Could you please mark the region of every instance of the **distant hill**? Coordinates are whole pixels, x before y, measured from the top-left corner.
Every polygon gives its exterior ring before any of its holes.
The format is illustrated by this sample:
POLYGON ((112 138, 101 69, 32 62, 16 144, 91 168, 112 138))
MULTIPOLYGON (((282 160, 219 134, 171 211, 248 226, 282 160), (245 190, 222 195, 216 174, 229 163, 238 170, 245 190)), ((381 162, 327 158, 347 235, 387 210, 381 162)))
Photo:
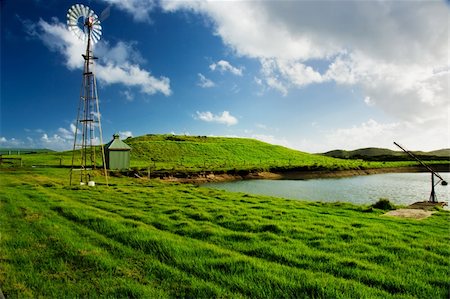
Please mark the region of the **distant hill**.
POLYGON ((0 148, 0 155, 12 155, 25 154, 40 153, 44 153, 55 152, 55 151, 48 149, 43 149, 25 148, 0 148))
MULTIPOLYGON (((368 161, 398 161, 413 160, 410 156, 402 151, 394 151, 389 149, 379 148, 364 148, 351 151, 341 150, 335 150, 324 153, 322 155, 330 157, 345 159, 360 159, 368 161)), ((417 151, 411 152, 419 158, 423 160, 450 160, 450 149, 440 149, 442 150, 431 151, 429 152, 417 151)))

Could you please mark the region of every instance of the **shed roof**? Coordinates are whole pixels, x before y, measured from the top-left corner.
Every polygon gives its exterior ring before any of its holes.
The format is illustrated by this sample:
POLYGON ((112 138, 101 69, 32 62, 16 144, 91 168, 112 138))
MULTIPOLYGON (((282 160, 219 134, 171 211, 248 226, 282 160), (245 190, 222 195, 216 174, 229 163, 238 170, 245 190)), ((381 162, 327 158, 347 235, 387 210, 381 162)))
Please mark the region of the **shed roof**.
POLYGON ((131 147, 121 140, 120 141, 119 136, 118 134, 114 134, 113 136, 113 140, 106 144, 105 148, 109 150, 131 150, 131 147))

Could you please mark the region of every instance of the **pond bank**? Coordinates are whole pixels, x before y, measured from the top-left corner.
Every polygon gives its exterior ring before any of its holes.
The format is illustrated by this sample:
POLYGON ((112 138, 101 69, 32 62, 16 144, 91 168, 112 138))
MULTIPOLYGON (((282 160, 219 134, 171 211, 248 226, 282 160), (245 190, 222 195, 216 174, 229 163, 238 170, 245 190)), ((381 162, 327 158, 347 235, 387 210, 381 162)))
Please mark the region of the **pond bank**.
MULTIPOLYGON (((186 177, 169 176, 161 177, 162 180, 175 182, 199 184, 213 182, 224 182, 240 180, 257 179, 286 180, 303 180, 325 178, 339 178, 355 176, 390 173, 411 173, 428 172, 428 170, 422 166, 412 166, 408 167, 394 167, 384 168, 364 169, 342 170, 289 170, 277 172, 240 172, 235 174, 223 173, 206 173, 192 174, 186 177)), ((432 166, 434 170, 440 172, 450 172, 449 164, 437 164, 432 166)))

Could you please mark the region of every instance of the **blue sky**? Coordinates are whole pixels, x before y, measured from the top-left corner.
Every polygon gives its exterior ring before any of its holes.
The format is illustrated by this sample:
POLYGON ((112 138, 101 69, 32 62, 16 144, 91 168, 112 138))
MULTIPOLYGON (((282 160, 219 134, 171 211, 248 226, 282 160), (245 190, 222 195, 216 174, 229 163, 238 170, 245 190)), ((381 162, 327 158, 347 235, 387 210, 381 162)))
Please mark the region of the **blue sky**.
MULTIPOLYGON (((309 152, 321 152, 334 149, 353 149, 372 146, 394 148, 392 142, 396 141, 413 150, 431 150, 450 147, 449 100, 449 4, 443 1, 237 1, 211 2, 205 1, 93 0, 78 2, 90 7, 98 14, 110 6, 110 16, 102 23, 103 31, 102 39, 95 45, 94 52, 99 58, 95 71, 97 79, 104 140, 108 141, 114 132, 119 132, 123 137, 155 133, 248 137, 309 152)), ((43 147, 59 150, 72 149, 73 131, 81 83, 83 44, 66 29, 66 12, 76 2, 51 0, 5 0, 1 2, 1 66, 0 147, 43 147)))

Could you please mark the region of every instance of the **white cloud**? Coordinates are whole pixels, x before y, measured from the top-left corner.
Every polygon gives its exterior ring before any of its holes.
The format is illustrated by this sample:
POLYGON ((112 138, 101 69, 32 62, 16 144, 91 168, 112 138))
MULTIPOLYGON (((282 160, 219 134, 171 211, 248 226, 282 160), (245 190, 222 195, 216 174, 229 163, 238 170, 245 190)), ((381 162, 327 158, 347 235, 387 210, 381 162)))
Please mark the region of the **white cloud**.
POLYGON ((374 146, 390 148, 397 135, 398 128, 405 126, 398 123, 392 123, 382 124, 370 118, 367 122, 347 128, 340 128, 333 130, 327 134, 326 134, 324 142, 337 148, 338 149, 354 149, 374 146))
POLYGON ((300 87, 308 85, 312 83, 320 83, 324 81, 320 73, 316 71, 311 67, 304 64, 296 61, 282 60, 278 60, 277 63, 278 70, 281 74, 286 79, 293 84, 300 87))
POLYGON ((199 79, 200 81, 196 84, 199 86, 203 88, 210 88, 216 86, 216 84, 211 80, 205 77, 203 74, 199 73, 198 74, 199 79))
MULTIPOLYGON (((277 59, 271 58, 272 59, 260 58, 261 68, 261 72, 266 84, 270 87, 280 91, 283 95, 287 95, 288 89, 293 86, 302 87, 314 83, 320 83, 325 81, 321 74, 313 69, 313 68, 304 64, 294 60, 277 59)), ((256 82, 261 85, 262 81, 260 80, 256 82)))
POLYGON ((142 56, 140 52, 135 49, 137 42, 132 42, 118 41, 114 46, 110 46, 110 42, 103 40, 96 44, 95 50, 96 54, 105 64, 109 62, 112 63, 121 65, 122 64, 130 63, 135 64, 142 64, 147 62, 142 56))
POLYGON ((134 94, 127 90, 123 91, 121 93, 125 98, 126 100, 130 102, 134 100, 134 94))
POLYGON ((57 130, 58 134, 62 137, 61 138, 65 139, 69 139, 69 140, 74 138, 74 132, 72 132, 64 128, 60 128, 57 130))
POLYGON ((371 96, 367 96, 364 98, 364 102, 369 106, 373 106, 375 104, 374 101, 369 97, 371 96))
POLYGON ((156 4, 156 0, 102 0, 111 5, 113 5, 119 9, 124 11, 128 13, 132 16, 135 21, 140 22, 151 22, 150 16, 150 12, 155 8, 156 4))
POLYGON ((242 76, 242 68, 237 68, 231 65, 228 61, 222 60, 221 60, 216 63, 213 63, 208 67, 213 71, 217 70, 220 71, 221 73, 225 72, 229 72, 233 74, 238 76, 242 76))
POLYGON ((334 80, 339 84, 350 85, 357 84, 365 95, 364 102, 378 108, 395 117, 421 124, 428 121, 439 120, 444 123, 448 118, 447 112, 450 106, 448 99, 449 90, 448 81, 450 77, 450 73, 445 70, 436 72, 434 67, 427 65, 422 66, 414 63, 403 65, 393 62, 380 62, 361 54, 353 54, 335 58, 339 67, 335 68, 331 66, 324 76, 328 80, 334 80))
MULTIPOLYGON (((59 151, 64 150, 70 150, 73 148, 74 136, 76 128, 74 123, 71 123, 69 128, 59 127, 58 129, 47 132, 41 129, 33 129, 35 130, 28 129, 27 133, 32 135, 30 136, 25 136, 23 140, 21 139, 12 138, 8 139, 4 137, 0 137, 0 145, 9 148, 17 147, 22 148, 46 148, 59 151), (34 138, 30 137, 33 136, 34 138)), ((94 137, 92 141, 95 146, 101 143, 99 137, 94 137)), ((79 130, 77 138, 81 138, 81 133, 79 130)))
MULTIPOLYGON (((120 40, 115 46, 110 47, 108 42, 101 40, 96 44, 96 48, 102 56, 96 65, 96 76, 98 80, 105 84, 121 84, 131 87, 138 87, 142 93, 152 95, 156 93, 161 93, 167 96, 171 95, 170 82, 169 78, 163 76, 156 78, 147 70, 142 69, 140 64, 143 60, 138 51, 134 49, 134 43, 126 43, 120 40)), ((65 59, 65 64, 69 70, 82 69, 84 61, 80 54, 85 53, 85 45, 79 40, 67 29, 65 25, 54 18, 50 24, 42 19, 34 26, 33 36, 38 38, 51 50, 62 54, 65 59)), ((31 26, 24 23, 26 28, 31 26)))
POLYGON ((282 138, 271 135, 261 134, 254 134, 250 135, 250 138, 256 139, 264 142, 276 145, 280 145, 285 147, 292 148, 292 146, 289 141, 285 138, 282 137, 282 138))
POLYGON ((115 65, 111 63, 104 65, 96 65, 96 75, 101 81, 107 84, 112 84, 119 83, 131 87, 140 87, 141 92, 151 95, 159 92, 167 96, 171 95, 172 92, 170 88, 170 80, 165 77, 155 78, 147 71, 142 69, 137 65, 130 64, 126 63, 121 65, 115 65))
POLYGON ((71 70, 83 68, 84 59, 80 55, 86 51, 84 43, 73 35, 67 28, 65 24, 61 23, 54 17, 51 24, 41 19, 37 23, 35 36, 39 38, 49 49, 55 52, 58 52, 64 56, 66 67, 71 70))
POLYGON ((73 134, 75 134, 76 130, 76 127, 74 123, 71 123, 70 126, 70 132, 73 134))
POLYGON ((44 133, 40 138, 38 143, 37 146, 41 148, 46 148, 56 150, 67 150, 73 147, 73 140, 67 139, 57 134, 54 134, 50 136, 46 133, 44 133))
POLYGON ((220 114, 216 115, 208 111, 204 112, 200 112, 198 111, 197 110, 195 119, 201 120, 207 122, 213 122, 221 124, 224 124, 228 126, 235 125, 238 123, 238 119, 230 114, 229 111, 224 111, 220 114))
POLYGON ((9 148, 19 147, 19 148, 24 146, 24 142, 19 139, 13 138, 7 138, 2 136, 1 138, 0 136, 0 145, 4 147, 9 148))
POLYGON ((121 139, 125 139, 129 137, 133 137, 133 135, 131 131, 119 131, 120 140, 121 139))

